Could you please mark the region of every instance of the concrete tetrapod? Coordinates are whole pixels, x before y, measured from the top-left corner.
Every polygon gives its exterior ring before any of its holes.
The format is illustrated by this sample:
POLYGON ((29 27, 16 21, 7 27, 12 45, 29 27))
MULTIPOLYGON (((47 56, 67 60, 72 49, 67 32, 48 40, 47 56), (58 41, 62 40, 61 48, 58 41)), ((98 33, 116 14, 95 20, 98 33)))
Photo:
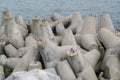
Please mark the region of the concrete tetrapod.
POLYGON ((75 80, 76 78, 70 66, 67 61, 68 60, 66 60, 58 62, 56 66, 56 70, 61 79, 62 80, 75 80))
POLYGON ((84 21, 83 28, 82 26, 81 33, 84 34, 94 34, 95 36, 97 28, 96 25, 96 18, 93 16, 87 16, 84 21))
POLYGON ((5 26, 5 21, 4 17, 12 14, 11 13, 6 7, 5 9, 2 13, 2 24, 0 25, 5 26))
POLYGON ((85 68, 80 74, 79 72, 79 76, 81 76, 83 80, 98 80, 96 75, 92 67, 89 67, 85 68))
POLYGON ((99 30, 103 28, 107 28, 109 30, 113 32, 115 32, 115 28, 114 27, 111 19, 109 14, 105 13, 102 13, 100 17, 100 25, 99 30))
POLYGON ((56 30, 57 36, 63 36, 65 31, 64 25, 62 23, 58 23, 56 26, 56 30))
POLYGON ((47 38, 43 37, 41 37, 38 42, 39 51, 40 51, 42 58, 43 56, 43 61, 46 62, 50 62, 56 60, 61 60, 66 59, 67 55, 66 52, 72 48, 76 46, 71 45, 63 46, 58 46, 47 38))
POLYGON ((76 33, 81 32, 81 28, 83 27, 83 21, 81 16, 79 12, 74 12, 72 15, 71 24, 68 28, 72 30, 73 34, 75 34, 76 32, 78 32, 76 33))
POLYGON ((7 56, 10 57, 18 57, 17 50, 15 47, 10 44, 9 44, 5 46, 5 51, 7 56))
POLYGON ((19 48, 24 46, 24 41, 22 35, 22 34, 14 20, 11 16, 6 16, 4 17, 5 21, 5 25, 6 23, 5 28, 5 33, 7 37, 7 39, 11 44, 17 48, 19 48))
POLYGON ((16 23, 21 26, 25 28, 26 30, 27 28, 27 26, 21 15, 17 15, 15 18, 16 23))
POLYGON ((28 34, 27 26, 24 21, 21 15, 17 15, 15 18, 16 23, 21 26, 18 26, 18 28, 19 28, 21 32, 23 37, 25 38, 28 34))
POLYGON ((75 40, 72 32, 71 29, 67 29, 64 31, 64 35, 62 37, 62 45, 61 43, 62 46, 69 45, 77 45, 77 44, 75 40), (69 34, 69 35, 68 36, 68 34, 69 34))
POLYGON ((86 34, 82 35, 80 39, 81 45, 81 46, 87 50, 98 49, 98 45, 99 46, 96 39, 96 36, 91 34, 86 34))
MULTIPOLYGON (((33 46, 37 48, 38 46, 37 45, 37 41, 30 35, 26 37, 25 41, 25 45, 26 47, 33 46)), ((26 48, 26 50, 27 50, 27 49, 26 48)))
POLYGON ((37 37, 39 38, 41 34, 40 25, 42 22, 42 20, 37 16, 35 16, 32 20, 31 29, 31 33, 37 37))
POLYGON ((103 28, 99 31, 98 36, 99 40, 102 42, 106 49, 108 49, 114 47, 119 41, 120 43, 120 38, 119 37, 114 34, 116 33, 114 33, 109 30, 105 28, 103 28))
POLYGON ((55 21, 60 19, 64 17, 62 16, 61 15, 57 13, 53 13, 53 15, 51 17, 52 20, 55 21))
POLYGON ((99 59, 100 59, 101 54, 100 53, 97 49, 94 49, 84 54, 84 57, 89 61, 87 62, 91 62, 90 63, 94 70, 96 65, 97 64, 99 59))
POLYGON ((59 23, 63 23, 61 24, 66 25, 71 22, 71 15, 69 16, 67 16, 59 19, 50 23, 50 27, 53 28, 59 23))
POLYGON ((71 49, 67 51, 68 62, 69 62, 75 74, 78 75, 78 73, 80 73, 84 68, 85 67, 86 67, 91 64, 88 64, 87 60, 85 59, 81 51, 77 48, 71 48, 71 49))
POLYGON ((68 58, 68 60, 73 70, 77 77, 78 76, 79 76, 80 73, 80 77, 81 76, 83 80, 98 80, 93 68, 92 67, 90 63, 88 61, 84 56, 85 55, 81 54, 80 50, 76 48, 71 48, 71 50, 67 52, 68 58))
POLYGON ((103 63, 102 69, 104 72, 104 74, 105 78, 106 78, 110 80, 119 80, 120 78, 120 66, 119 68, 120 64, 120 61, 118 55, 115 51, 113 51, 110 49, 108 50, 107 51, 104 58, 103 63))
POLYGON ((36 60, 38 52, 38 49, 36 47, 32 46, 31 47, 24 56, 23 56, 15 67, 13 71, 14 72, 20 71, 24 71, 28 69, 28 67, 29 63, 36 60))

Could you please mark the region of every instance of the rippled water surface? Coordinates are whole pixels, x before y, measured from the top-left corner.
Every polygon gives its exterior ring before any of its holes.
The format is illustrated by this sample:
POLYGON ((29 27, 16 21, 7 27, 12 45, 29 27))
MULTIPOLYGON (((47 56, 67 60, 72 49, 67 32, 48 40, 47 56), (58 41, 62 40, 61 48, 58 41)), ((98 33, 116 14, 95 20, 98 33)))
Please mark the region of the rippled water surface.
MULTIPOLYGON (((62 15, 68 15, 72 13, 74 11, 80 11, 83 17, 87 15, 92 14, 98 16, 103 12, 105 11, 105 12, 109 13, 112 19, 115 26, 115 27, 119 27, 120 29, 120 0, 0 0, 0 11, 1 13, 4 8, 9 8, 12 12, 14 16, 18 14, 21 14, 25 20, 30 20, 33 16, 38 15, 42 18, 47 18, 51 16, 53 14, 51 13, 57 12, 62 15)), ((1 15, 0 13, 0 17, 1 19, 1 15)))

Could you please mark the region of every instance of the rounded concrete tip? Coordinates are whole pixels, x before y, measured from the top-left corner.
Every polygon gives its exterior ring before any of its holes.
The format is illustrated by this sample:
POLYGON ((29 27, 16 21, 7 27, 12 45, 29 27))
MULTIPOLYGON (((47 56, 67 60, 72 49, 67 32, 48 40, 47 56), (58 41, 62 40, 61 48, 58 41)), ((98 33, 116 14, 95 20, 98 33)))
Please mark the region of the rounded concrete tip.
POLYGON ((42 23, 42 21, 40 17, 39 16, 35 16, 32 20, 34 22, 38 22, 42 23))
POLYGON ((41 19, 37 16, 36 16, 31 20, 34 21, 39 21, 41 19))
POLYGON ((12 19, 12 16, 8 15, 3 17, 5 18, 3 19, 7 20, 12 19))
POLYGON ((9 9, 8 8, 4 8, 6 9, 2 12, 5 13, 9 12, 9 9))
POLYGON ((77 54, 75 49, 73 48, 71 48, 68 52, 67 50, 67 55, 71 57, 76 55, 77 54))

